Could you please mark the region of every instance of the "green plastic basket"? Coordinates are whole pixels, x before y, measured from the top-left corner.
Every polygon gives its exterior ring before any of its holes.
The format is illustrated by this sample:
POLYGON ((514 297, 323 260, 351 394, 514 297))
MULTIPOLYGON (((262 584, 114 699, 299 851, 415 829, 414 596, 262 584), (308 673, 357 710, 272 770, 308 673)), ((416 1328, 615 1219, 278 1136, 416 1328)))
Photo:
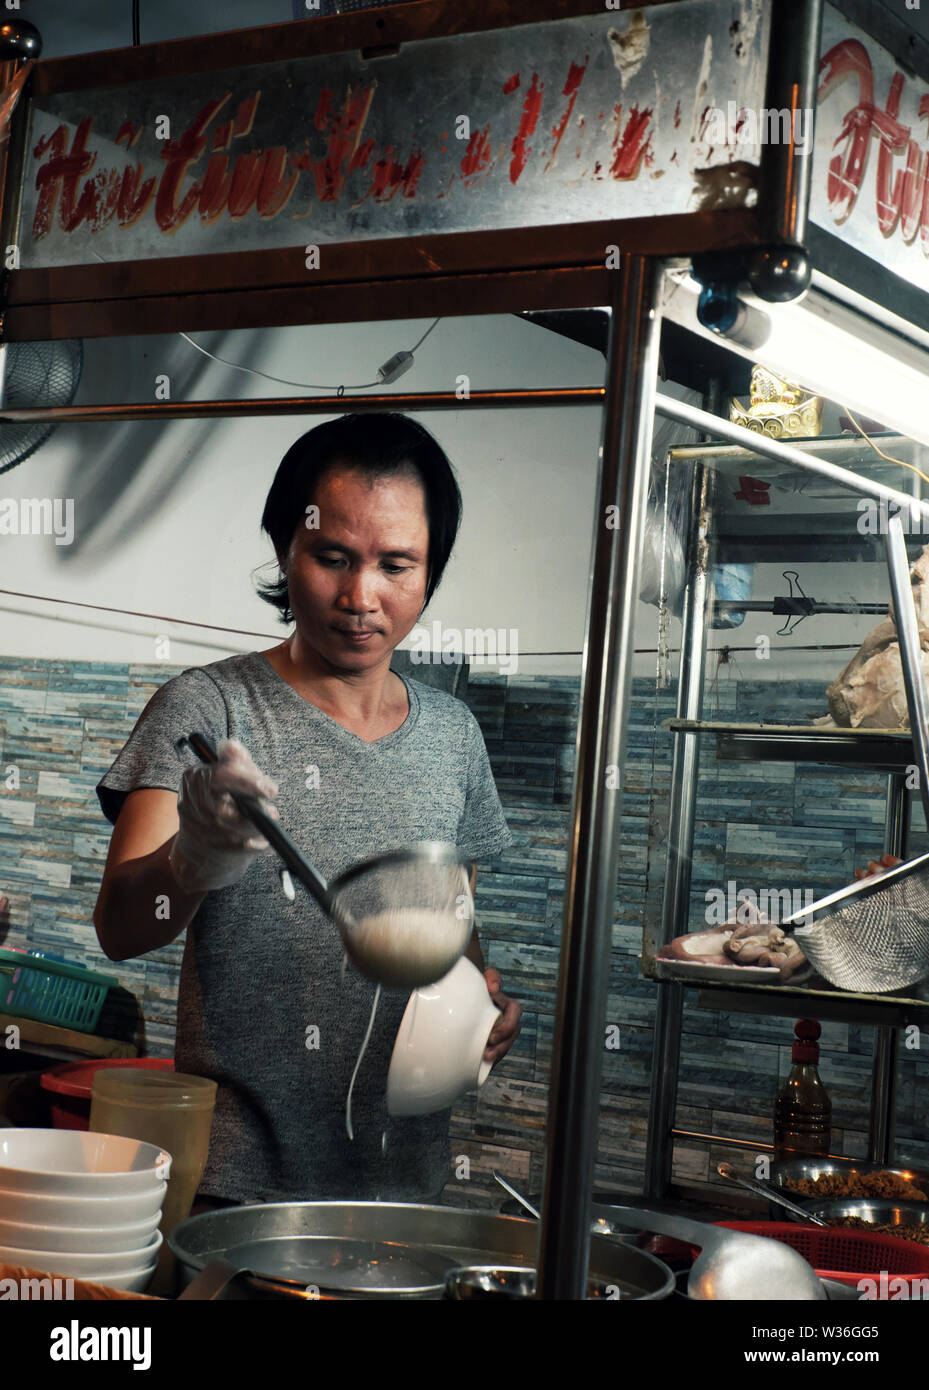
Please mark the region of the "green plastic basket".
POLYGON ((108 989, 119 984, 117 978, 85 968, 14 951, 0 949, 0 1013, 90 1032, 95 1029, 108 989))

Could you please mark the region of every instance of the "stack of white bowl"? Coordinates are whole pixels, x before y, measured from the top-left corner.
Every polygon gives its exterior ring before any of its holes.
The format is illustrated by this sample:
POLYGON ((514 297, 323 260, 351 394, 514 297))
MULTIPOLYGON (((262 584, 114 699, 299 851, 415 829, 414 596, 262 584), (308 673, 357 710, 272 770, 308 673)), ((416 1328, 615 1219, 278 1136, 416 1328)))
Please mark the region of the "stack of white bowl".
POLYGON ((76 1130, 10 1128, 0 1128, 0 1263, 23 1266, 41 1273, 89 1281, 120 1290, 143 1291, 153 1276, 162 1240, 159 1226, 171 1157, 156 1146, 129 1138, 76 1130))

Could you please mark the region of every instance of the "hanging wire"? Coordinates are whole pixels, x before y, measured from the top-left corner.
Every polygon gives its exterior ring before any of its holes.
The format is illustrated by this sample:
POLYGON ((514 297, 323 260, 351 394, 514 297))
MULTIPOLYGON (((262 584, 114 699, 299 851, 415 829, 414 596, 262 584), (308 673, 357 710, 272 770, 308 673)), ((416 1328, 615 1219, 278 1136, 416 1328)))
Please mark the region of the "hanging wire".
MULTIPOLYGON (((276 383, 294 387, 334 392, 344 395, 345 385, 321 385, 284 379, 262 371, 233 362, 209 351, 203 347, 182 330, 178 335, 206 357, 229 368, 276 383)), ((348 389, 359 390, 381 385, 380 380, 354 385, 348 389)))
MULTIPOLYGON (((0 588, 0 596, 14 597, 52 604, 78 607, 108 613, 116 616, 133 617, 159 622, 201 628, 206 630, 275 640, 281 637, 280 631, 274 634, 207 623, 192 619, 149 613, 37 594, 0 588)), ((860 643, 832 644, 785 645, 772 647, 773 651, 782 652, 858 650, 860 643)), ((578 649, 524 651, 519 654, 524 657, 583 656, 583 651, 578 649)), ((756 647, 727 646, 720 648, 708 648, 708 654, 754 652, 756 647)), ((658 654, 658 648, 635 648, 634 654, 658 654)), ((678 654, 681 649, 668 647, 669 654, 678 654)))
POLYGON ((853 426, 876 454, 886 461, 912 471, 924 481, 929 483, 929 477, 913 464, 890 456, 881 450, 855 418, 848 406, 841 405, 853 426))
MULTIPOLYGON (((323 385, 289 380, 249 367, 231 361, 211 352, 198 343, 182 330, 179 335, 189 344, 211 360, 244 373, 259 377, 272 382, 298 388, 337 392, 340 397, 348 390, 359 390, 382 386, 384 383, 381 377, 374 381, 352 385, 323 385)), ((441 320, 438 316, 413 347, 407 350, 412 356, 441 320)))

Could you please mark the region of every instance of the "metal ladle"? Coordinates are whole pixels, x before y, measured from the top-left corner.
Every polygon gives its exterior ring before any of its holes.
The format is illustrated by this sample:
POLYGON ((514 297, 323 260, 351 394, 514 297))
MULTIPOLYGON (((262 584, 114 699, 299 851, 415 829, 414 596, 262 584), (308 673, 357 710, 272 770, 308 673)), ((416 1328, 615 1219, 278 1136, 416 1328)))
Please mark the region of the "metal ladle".
MULTIPOLYGON (((473 927, 473 905, 468 878, 470 861, 462 857, 454 844, 437 841, 423 841, 356 863, 329 883, 303 855, 279 824, 263 810, 258 798, 240 793, 229 793, 241 813, 253 823, 277 853, 290 873, 299 880, 338 927, 347 952, 361 972, 389 986, 415 988, 431 984, 448 972, 466 949, 473 927), (377 973, 366 958, 359 959, 356 934, 366 918, 386 913, 398 916, 402 928, 404 914, 418 910, 431 912, 460 924, 460 949, 450 946, 446 962, 437 974, 428 962, 404 961, 392 962, 389 974, 377 973)), ((205 736, 196 732, 176 741, 177 748, 187 743, 204 763, 215 764, 219 761, 214 744, 205 736)))
POLYGON ((737 1175, 729 1163, 722 1162, 717 1165, 717 1174, 747 1190, 763 1196, 770 1201, 783 1207, 794 1215, 799 1217, 804 1223, 822 1227, 828 1226, 829 1222, 811 1214, 796 1203, 786 1198, 774 1187, 758 1180, 750 1179, 737 1175))
MULTIPOLYGON (((630 1228, 667 1235, 700 1247, 700 1254, 688 1275, 688 1297, 701 1300, 755 1300, 826 1301, 829 1296, 823 1283, 809 1264, 797 1251, 779 1241, 717 1227, 688 1218, 645 1209, 594 1204, 592 1210, 599 1232, 605 1233, 605 1226, 630 1228)), ((538 1217, 538 1212, 510 1184, 494 1173, 498 1181, 525 1207, 538 1217)))
POLYGON ((796 1250, 779 1241, 710 1225, 687 1218, 644 1209, 593 1206, 594 1212, 628 1227, 664 1234, 700 1247, 700 1254, 690 1271, 687 1289, 689 1297, 702 1300, 792 1300, 819 1301, 829 1298, 824 1285, 811 1266, 796 1250))
MULTIPOLYGON (((501 1175, 498 1171, 492 1169, 492 1177, 536 1220, 540 1220, 540 1213, 536 1207, 501 1175)), ((610 1235, 622 1239, 625 1234, 620 1228, 610 1221, 600 1217, 591 1222, 591 1233, 598 1235, 610 1235)))

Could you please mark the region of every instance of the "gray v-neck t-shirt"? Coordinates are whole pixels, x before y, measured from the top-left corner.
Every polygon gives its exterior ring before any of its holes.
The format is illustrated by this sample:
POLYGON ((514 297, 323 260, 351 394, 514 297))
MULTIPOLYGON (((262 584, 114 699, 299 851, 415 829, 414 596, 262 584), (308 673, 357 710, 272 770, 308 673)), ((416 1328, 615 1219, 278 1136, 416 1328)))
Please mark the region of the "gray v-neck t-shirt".
MULTIPOLYGON (((207 894, 187 930, 179 988, 175 1058, 176 1070, 213 1078, 219 1083, 209 1153, 200 1191, 241 1201, 346 1199, 424 1201, 436 1198, 449 1178, 448 1111, 405 1120, 386 1116, 386 1079, 394 1039, 409 997, 408 991, 382 990, 371 1036, 351 1098, 354 1140, 347 1138, 345 1112, 348 1087, 370 1015, 375 985, 343 962, 343 946, 336 928, 299 883, 292 904, 281 890, 277 855, 261 854, 237 884, 207 894)), ((468 706, 448 693, 403 676, 410 708, 401 727, 368 744, 304 698, 256 651, 184 671, 157 690, 97 791, 103 812, 114 824, 127 794, 142 787, 179 791, 183 771, 198 761, 190 749, 176 750, 175 740, 198 729, 214 740, 238 738, 261 770, 278 782, 281 824, 327 880, 361 859, 423 839, 452 842, 466 858, 481 861, 512 845, 479 727, 468 706)))

